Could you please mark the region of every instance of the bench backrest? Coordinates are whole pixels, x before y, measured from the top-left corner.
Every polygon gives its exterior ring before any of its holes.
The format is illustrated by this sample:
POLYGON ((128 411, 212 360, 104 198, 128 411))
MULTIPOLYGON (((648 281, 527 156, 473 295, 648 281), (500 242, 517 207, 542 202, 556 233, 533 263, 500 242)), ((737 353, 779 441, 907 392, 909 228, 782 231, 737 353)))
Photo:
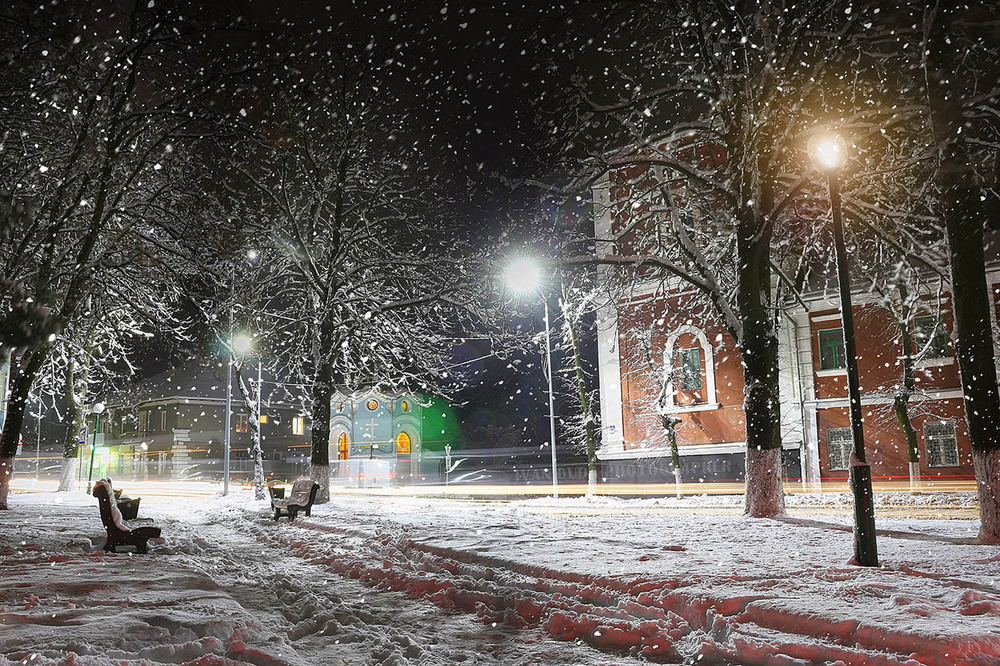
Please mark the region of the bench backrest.
POLYGON ((292 503, 297 503, 305 504, 309 502, 312 488, 314 482, 310 479, 299 479, 294 482, 289 498, 292 503))
POLYGON ((99 501, 102 522, 107 530, 113 526, 122 531, 128 532, 129 528, 124 523, 113 492, 110 477, 96 482, 92 493, 99 501))

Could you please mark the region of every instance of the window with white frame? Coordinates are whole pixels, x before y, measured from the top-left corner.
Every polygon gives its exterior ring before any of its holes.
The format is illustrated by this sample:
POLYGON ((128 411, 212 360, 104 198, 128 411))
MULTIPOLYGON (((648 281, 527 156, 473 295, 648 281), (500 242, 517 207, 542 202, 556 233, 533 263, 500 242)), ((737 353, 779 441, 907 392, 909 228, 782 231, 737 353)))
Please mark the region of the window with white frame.
POLYGON ((924 423, 924 436, 928 465, 932 467, 940 467, 955 466, 959 464, 955 423, 953 420, 929 420, 924 423))
POLYGON ((160 412, 160 429, 163 433, 167 431, 168 420, 167 416, 167 412, 165 409, 160 412))
POLYGON ((842 328, 820 330, 818 333, 818 339, 820 355, 820 370, 830 370, 846 368, 846 357, 844 333, 842 328))
POLYGON ((686 325, 680 327, 667 338, 664 354, 664 360, 669 384, 666 393, 666 407, 677 411, 711 409, 718 407, 715 380, 714 355, 713 347, 704 331, 694 326, 686 325))
POLYGON ((304 417, 300 416, 293 418, 292 423, 292 429, 293 435, 304 435, 304 417))
POLYGON ((828 461, 830 470, 845 470, 849 468, 853 444, 853 438, 851 428, 848 427, 844 428, 828 428, 827 433, 828 461))

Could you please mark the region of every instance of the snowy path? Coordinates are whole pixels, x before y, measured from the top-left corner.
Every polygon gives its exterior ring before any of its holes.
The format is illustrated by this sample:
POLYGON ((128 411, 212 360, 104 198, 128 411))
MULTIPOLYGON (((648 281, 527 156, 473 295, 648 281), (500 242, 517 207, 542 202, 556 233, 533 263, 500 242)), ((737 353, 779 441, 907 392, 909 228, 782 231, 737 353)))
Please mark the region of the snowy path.
POLYGON ((268 520, 265 505, 239 495, 225 500, 157 500, 142 511, 163 526, 166 540, 149 558, 101 555, 80 535, 97 536, 101 524, 85 497, 59 498, 40 494, 18 496, 28 507, 0 517, 0 569, 5 581, 23 581, 0 592, 0 661, 59 664, 69 651, 79 655, 75 663, 176 663, 337 664, 580 664, 697 663, 1000 664, 1000 549, 966 545, 976 526, 969 521, 880 521, 879 528, 896 531, 879 539, 884 566, 874 571, 846 565, 851 536, 838 519, 764 521, 722 516, 665 516, 629 512, 629 503, 605 507, 615 515, 555 516, 547 503, 499 504, 339 497, 292 524, 268 520))

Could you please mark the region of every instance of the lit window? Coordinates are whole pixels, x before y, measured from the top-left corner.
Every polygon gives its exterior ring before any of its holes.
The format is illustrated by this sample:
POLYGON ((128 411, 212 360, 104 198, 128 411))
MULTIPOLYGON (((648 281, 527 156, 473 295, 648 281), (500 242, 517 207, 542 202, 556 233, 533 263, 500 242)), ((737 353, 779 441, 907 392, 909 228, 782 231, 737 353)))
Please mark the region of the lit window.
POLYGON ((846 367, 846 354, 844 336, 842 328, 823 330, 819 331, 819 341, 821 369, 825 370, 834 369, 841 369, 846 367))
POLYGON ((827 430, 827 440, 829 467, 830 470, 845 470, 849 468, 851 455, 853 447, 853 438, 851 428, 831 428, 827 430))
POLYGON ((914 323, 913 339, 915 348, 913 352, 918 353, 927 348, 924 358, 929 359, 940 358, 949 356, 947 336, 943 322, 936 316, 923 316, 915 318, 914 323))
POLYGON ((402 400, 404 401, 401 401, 401 410, 405 412, 408 412, 410 407, 409 408, 409 404, 406 400, 402 400))
POLYGON ((944 421, 924 421, 924 434, 928 465, 932 467, 955 466, 959 465, 955 422, 950 420, 944 421))
POLYGON ((293 418, 292 423, 292 429, 293 435, 304 435, 304 417, 300 416, 293 418))
POLYGON ((236 415, 235 426, 235 432, 248 432, 248 415, 243 413, 236 415))
POLYGON ((367 408, 372 411, 374 411, 378 409, 379 405, 378 401, 374 399, 370 399, 366 404, 367 408))
POLYGON ((338 458, 345 461, 348 457, 349 447, 349 440, 346 432, 342 432, 338 439, 338 458))
POLYGON ((678 349, 678 358, 677 362, 678 376, 678 389, 688 391, 702 389, 701 352, 700 348, 678 349))
POLYGON ((269 421, 268 415, 263 415, 262 413, 259 420, 261 424, 267 424, 269 421))
POLYGON ((397 435, 396 446, 396 452, 405 454, 411 452, 411 439, 407 433, 402 431, 397 435))

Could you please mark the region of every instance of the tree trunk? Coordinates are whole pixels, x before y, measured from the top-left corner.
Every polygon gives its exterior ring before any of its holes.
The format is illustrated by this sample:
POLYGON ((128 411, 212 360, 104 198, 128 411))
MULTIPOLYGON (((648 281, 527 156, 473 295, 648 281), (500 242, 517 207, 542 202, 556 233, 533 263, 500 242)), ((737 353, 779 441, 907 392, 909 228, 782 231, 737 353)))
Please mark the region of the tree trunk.
POLYGON ((778 343, 770 305, 770 291, 769 236, 760 231, 761 223, 747 212, 747 220, 740 220, 738 232, 739 257, 737 302, 742 328, 740 347, 743 359, 745 388, 744 403, 746 447, 745 514, 755 517, 770 517, 783 515, 785 511, 781 472, 780 401, 779 396, 778 343))
POLYGON ((681 465, 676 433, 676 426, 682 421, 678 418, 667 415, 661 415, 661 422, 667 433, 668 442, 669 442, 675 482, 675 492, 677 500, 682 497, 682 490, 681 486, 682 482, 681 465))
MULTIPOLYGON (((594 417, 591 413, 589 403, 587 399, 581 361, 573 324, 564 305, 563 314, 567 327, 573 355, 575 374, 582 414, 584 420, 587 458, 588 462, 588 485, 587 496, 592 496, 596 493, 597 471, 597 463, 595 442, 596 437, 594 417)), ((563 303, 568 303, 568 295, 564 282, 562 289, 563 303)))
MULTIPOLYGON (((982 214, 978 193, 956 182, 956 177, 947 177, 949 198, 955 206, 945 214, 949 242, 953 293, 961 296, 953 298, 955 329, 955 346, 959 365, 979 496, 981 523, 979 537, 980 543, 1000 543, 1000 398, 997 391, 997 380, 994 356, 989 296, 986 284, 982 214)), ((952 150, 948 161, 949 166, 955 166, 959 159, 952 150)))
POLYGON ((79 441, 80 433, 84 426, 86 413, 84 406, 87 394, 87 383, 89 371, 89 357, 82 366, 79 373, 76 372, 76 363, 71 354, 67 361, 64 379, 64 420, 68 426, 64 438, 59 492, 71 492, 76 490, 75 470, 79 451, 79 441))
POLYGON ((990 311, 992 306, 986 283, 983 222, 987 214, 981 198, 983 189, 972 166, 965 132, 958 75, 955 71, 957 56, 949 33, 952 18, 949 11, 942 11, 933 28, 928 54, 929 107, 938 156, 937 182, 941 193, 941 214, 944 219, 949 248, 954 312, 955 346, 959 366, 979 497, 981 523, 979 537, 981 543, 1000 543, 1000 397, 998 393, 990 311))
POLYGON ((260 500, 264 499, 266 494, 265 488, 266 484, 263 466, 262 443, 261 438, 260 415, 258 407, 258 395, 261 388, 259 384, 254 391, 243 377, 243 364, 234 364, 235 372, 242 399, 248 414, 248 426, 251 439, 250 450, 250 455, 254 465, 254 493, 255 499, 260 500))
POLYGON ((911 326, 913 308, 910 307, 908 291, 904 283, 899 282, 898 287, 901 305, 901 314, 897 323, 900 330, 902 349, 903 373, 901 389, 894 398, 893 408, 898 423, 904 435, 908 452, 910 491, 915 492, 919 490, 920 484, 919 452, 916 432, 912 425, 908 409, 908 402, 915 388, 914 373, 914 360, 913 355, 914 347, 911 326))
POLYGON ((910 492, 918 490, 920 486, 920 477, 917 435, 909 416, 908 407, 909 393, 901 392, 894 397, 893 408, 898 423, 904 435, 908 450, 910 492))
POLYGON ((321 485, 315 503, 326 503, 330 500, 329 481, 330 410, 333 391, 333 368, 329 361, 322 359, 312 388, 311 433, 311 443, 310 478, 321 485))
POLYGON ((8 407, 0 438, 0 510, 7 510, 11 479, 14 469, 14 461, 17 451, 28 397, 33 382, 43 364, 47 354, 47 348, 43 347, 27 352, 20 358, 15 372, 12 358, 10 368, 13 375, 12 387, 8 395, 8 407))

